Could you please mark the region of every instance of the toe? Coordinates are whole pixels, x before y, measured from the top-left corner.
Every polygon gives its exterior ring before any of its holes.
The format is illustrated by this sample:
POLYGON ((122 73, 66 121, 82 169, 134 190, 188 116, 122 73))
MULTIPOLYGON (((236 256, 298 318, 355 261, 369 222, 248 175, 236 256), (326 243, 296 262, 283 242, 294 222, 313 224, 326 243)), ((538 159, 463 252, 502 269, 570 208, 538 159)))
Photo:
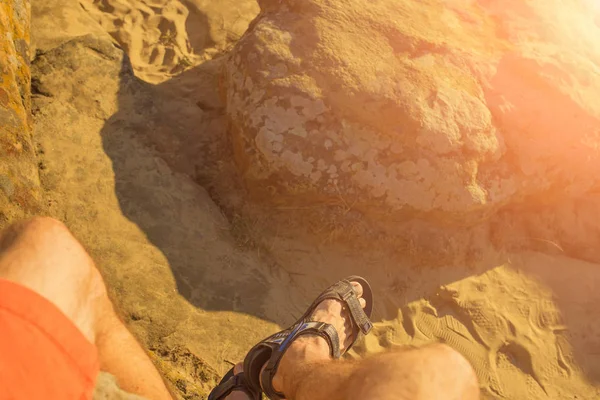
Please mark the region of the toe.
POLYGON ((361 284, 357 282, 351 282, 351 286, 352 285, 357 297, 360 298, 362 297, 363 293, 363 288, 361 284))
POLYGON ((357 282, 351 282, 351 286, 352 285, 360 304, 362 308, 366 308, 366 301, 363 297, 362 299, 363 291, 364 293, 363 288, 361 284, 357 282))

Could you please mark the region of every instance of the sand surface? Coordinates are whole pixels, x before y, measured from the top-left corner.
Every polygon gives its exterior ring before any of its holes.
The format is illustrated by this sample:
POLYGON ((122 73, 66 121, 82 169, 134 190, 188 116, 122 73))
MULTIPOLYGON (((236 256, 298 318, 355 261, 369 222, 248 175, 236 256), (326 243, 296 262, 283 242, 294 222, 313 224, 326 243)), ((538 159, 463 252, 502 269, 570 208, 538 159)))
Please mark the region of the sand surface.
POLYGON ((351 247, 329 235, 330 240, 298 234, 303 226, 288 226, 265 210, 245 205, 233 182, 214 182, 228 167, 218 83, 219 55, 228 50, 259 10, 253 1, 163 0, 47 0, 33 3, 32 46, 39 51, 33 62, 35 139, 47 212, 67 223, 97 261, 120 312, 182 399, 204 398, 211 385, 261 337, 293 321, 320 290, 343 276, 356 273, 369 278, 375 290, 375 330, 350 356, 359 357, 400 345, 444 341, 471 360, 479 377, 484 399, 592 399, 600 397, 600 266, 568 257, 552 246, 515 254, 490 247, 475 261, 428 262, 427 256, 413 249, 404 253, 374 246, 351 247), (111 43, 117 43, 126 51, 138 81, 128 71, 127 62, 111 43))

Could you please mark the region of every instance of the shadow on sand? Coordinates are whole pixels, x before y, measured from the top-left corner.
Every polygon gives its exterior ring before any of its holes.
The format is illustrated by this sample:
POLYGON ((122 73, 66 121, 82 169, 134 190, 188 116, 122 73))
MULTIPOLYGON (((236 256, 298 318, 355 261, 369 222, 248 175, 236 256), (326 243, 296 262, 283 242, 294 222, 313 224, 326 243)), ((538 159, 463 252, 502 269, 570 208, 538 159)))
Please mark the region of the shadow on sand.
MULTIPOLYGON (((280 266, 267 262, 252 252, 239 249, 231 238, 231 224, 195 179, 199 174, 210 180, 228 149, 222 106, 218 99, 217 76, 220 60, 215 60, 185 72, 169 81, 155 86, 144 83, 134 77, 126 57, 122 67, 118 111, 107 121, 101 133, 105 152, 112 160, 116 184, 115 189, 123 214, 144 232, 151 243, 162 251, 172 269, 179 293, 194 305, 206 311, 228 310, 246 313, 281 324, 289 323, 292 317, 273 311, 280 302, 280 311, 302 309, 301 303, 317 293, 324 276, 332 280, 348 274, 362 274, 372 281, 378 300, 376 320, 396 318, 398 311, 410 301, 434 295, 440 286, 461 280, 475 273, 482 273, 499 264, 495 263, 473 270, 465 268, 425 274, 413 271, 417 277, 406 277, 411 272, 386 260, 389 274, 379 272, 376 258, 372 263, 363 263, 349 252, 335 263, 340 266, 347 258, 348 264, 331 272, 319 271, 318 284, 313 278, 310 270, 297 272, 293 287, 285 287, 293 274, 280 266), (383 288, 390 288, 392 280, 403 288, 384 293, 383 288), (426 276, 430 280, 410 286, 426 276)), ((590 265, 574 264, 585 274, 562 269, 555 259, 549 258, 535 265, 521 267, 526 273, 535 275, 555 293, 557 303, 564 314, 575 359, 574 364, 582 368, 589 379, 596 383, 600 381, 600 320, 591 318, 581 309, 597 304, 600 298, 586 299, 578 295, 577 285, 600 287, 600 270, 590 265)), ((324 265, 334 257, 323 256, 319 249, 300 248, 286 253, 293 257, 305 257, 308 261, 324 265)))

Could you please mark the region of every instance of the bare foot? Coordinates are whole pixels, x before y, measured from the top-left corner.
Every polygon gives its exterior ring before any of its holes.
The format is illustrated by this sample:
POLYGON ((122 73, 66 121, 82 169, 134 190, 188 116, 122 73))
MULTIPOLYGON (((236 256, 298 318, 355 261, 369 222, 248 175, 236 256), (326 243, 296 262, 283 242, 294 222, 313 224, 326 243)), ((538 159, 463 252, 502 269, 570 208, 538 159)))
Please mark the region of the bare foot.
MULTIPOLYGON (((281 359, 279 366, 273 380, 273 385, 274 389, 280 392, 285 393, 287 378, 298 363, 315 362, 331 359, 329 346, 327 341, 323 338, 319 336, 309 335, 303 335, 294 340, 281 359)), ((318 304, 311 316, 310 319, 314 321, 323 322, 333 325, 338 333, 340 344, 340 352, 343 354, 353 341, 359 331, 352 329, 352 320, 349 311, 343 302, 332 299, 327 299, 318 304)), ((362 286, 356 282, 351 282, 361 305, 364 309, 366 305, 366 301, 362 298, 363 290, 362 286)))

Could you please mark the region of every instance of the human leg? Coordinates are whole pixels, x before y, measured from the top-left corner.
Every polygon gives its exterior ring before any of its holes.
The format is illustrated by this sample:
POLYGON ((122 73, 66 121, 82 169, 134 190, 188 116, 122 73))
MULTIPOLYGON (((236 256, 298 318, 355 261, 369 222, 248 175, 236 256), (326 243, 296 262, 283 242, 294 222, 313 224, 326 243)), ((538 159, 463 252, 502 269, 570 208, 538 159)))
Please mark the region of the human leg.
POLYGON ((0 278, 17 283, 35 292, 51 302, 74 324, 88 341, 96 345, 101 369, 114 374, 123 389, 150 399, 170 399, 171 397, 156 369, 141 347, 118 318, 108 297, 104 283, 90 256, 62 223, 50 218, 37 217, 11 226, 0 234, 0 278))
POLYGON ((458 353, 446 345, 436 344, 416 349, 390 351, 358 361, 326 359, 323 352, 320 357, 315 350, 307 350, 308 347, 316 348, 315 344, 298 342, 282 360, 279 372, 281 375, 275 385, 291 400, 323 399, 336 400, 361 399, 400 400, 474 400, 479 399, 479 390, 477 380, 469 363, 458 353))
MULTIPOLYGON (((449 399, 474 400, 479 399, 479 390, 477 380, 471 366, 466 359, 450 347, 440 344, 429 345, 422 348, 390 351, 358 361, 332 359, 328 342, 320 336, 304 335, 296 338, 282 357, 272 381, 273 388, 290 400, 325 400, 372 399, 393 400, 449 399)), ((315 309, 309 320, 324 322, 335 327, 340 341, 340 349, 342 353, 353 342, 357 331, 353 328, 347 311, 341 302, 336 300, 324 300, 315 309)), ((362 307, 365 308, 365 301, 362 297, 362 287, 353 281, 356 294, 362 307)), ((231 395, 228 400, 241 400, 245 398, 243 394, 238 392, 231 395)))

